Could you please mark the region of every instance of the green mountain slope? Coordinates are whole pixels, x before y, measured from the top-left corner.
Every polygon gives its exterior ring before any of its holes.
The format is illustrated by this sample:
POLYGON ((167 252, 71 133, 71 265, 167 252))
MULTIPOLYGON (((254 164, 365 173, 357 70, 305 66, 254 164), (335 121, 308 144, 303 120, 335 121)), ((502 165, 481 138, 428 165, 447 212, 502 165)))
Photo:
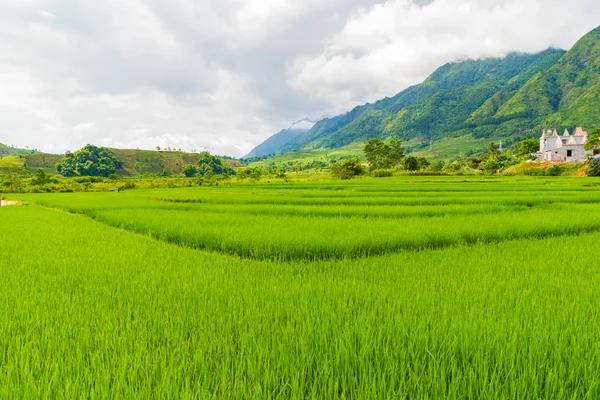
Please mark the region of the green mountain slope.
POLYGON ((550 69, 540 75, 538 79, 529 81, 515 96, 504 105, 504 112, 509 115, 519 109, 524 109, 530 113, 531 119, 535 121, 538 129, 545 127, 569 128, 580 124, 590 130, 600 124, 600 115, 597 111, 600 107, 600 27, 585 36, 550 69), (527 99, 523 93, 528 94, 530 99, 537 99, 537 103, 527 103, 527 99))
POLYGON ((291 142, 297 137, 307 131, 314 126, 314 122, 307 119, 300 120, 287 129, 283 130, 272 136, 249 152, 249 153, 241 158, 245 159, 264 156, 278 153, 279 149, 291 142))
POLYGON ((469 133, 477 123, 472 119, 474 112, 483 107, 492 108, 492 112, 480 112, 476 117, 483 120, 494 114, 498 106, 493 103, 490 99, 496 96, 496 103, 501 103, 512 96, 521 86, 538 73, 551 67, 565 52, 561 50, 549 50, 535 55, 512 54, 503 59, 473 60, 448 64, 440 68, 421 84, 411 87, 391 98, 387 98, 373 104, 369 104, 356 108, 350 112, 337 117, 320 121, 309 132, 300 136, 281 150, 290 151, 306 148, 332 148, 366 140, 373 137, 385 138, 391 136, 399 136, 407 140, 417 137, 432 139, 469 133))
POLYGON ((277 150, 279 152, 342 147, 354 143, 361 143, 373 137, 385 139, 396 135, 407 141, 438 141, 445 138, 459 137, 512 139, 536 135, 543 127, 572 128, 580 125, 589 130, 600 125, 600 92, 600 27, 585 36, 569 51, 550 49, 534 55, 511 54, 501 59, 471 60, 444 65, 422 83, 407 89, 393 97, 358 107, 343 115, 319 121, 313 128, 277 150))

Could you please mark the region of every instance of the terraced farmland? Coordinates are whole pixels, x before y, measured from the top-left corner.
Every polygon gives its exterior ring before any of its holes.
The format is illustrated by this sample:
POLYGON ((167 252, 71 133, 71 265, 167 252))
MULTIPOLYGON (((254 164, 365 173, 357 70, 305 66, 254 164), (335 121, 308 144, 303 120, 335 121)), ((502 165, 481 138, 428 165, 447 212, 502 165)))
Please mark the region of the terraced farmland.
POLYGON ((4 280, 0 280, 0 397, 275 398, 597 398, 600 394, 600 264, 595 253, 600 239, 600 181, 589 178, 496 178, 426 177, 327 182, 228 186, 177 190, 27 195, 28 207, 1 207, 0 263, 4 280))

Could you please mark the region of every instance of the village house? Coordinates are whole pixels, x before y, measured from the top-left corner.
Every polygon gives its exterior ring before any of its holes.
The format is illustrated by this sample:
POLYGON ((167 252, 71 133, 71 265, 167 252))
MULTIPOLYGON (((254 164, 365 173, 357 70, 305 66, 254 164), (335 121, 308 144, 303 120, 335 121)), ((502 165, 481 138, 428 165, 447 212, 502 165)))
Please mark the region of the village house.
POLYGON ((540 139, 540 151, 535 154, 539 160, 550 162, 566 162, 581 161, 585 160, 587 156, 591 156, 594 152, 585 150, 584 146, 587 141, 588 133, 578 126, 572 136, 567 129, 561 137, 556 130, 544 130, 540 139))

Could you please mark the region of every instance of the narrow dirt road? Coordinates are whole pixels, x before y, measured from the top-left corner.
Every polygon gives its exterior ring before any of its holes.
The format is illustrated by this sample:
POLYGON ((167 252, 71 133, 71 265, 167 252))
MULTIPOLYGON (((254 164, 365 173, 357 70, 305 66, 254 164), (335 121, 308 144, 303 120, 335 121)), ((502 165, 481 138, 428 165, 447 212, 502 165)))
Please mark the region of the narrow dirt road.
POLYGON ((4 200, 0 200, 0 206, 18 206, 23 204, 22 201, 14 201, 4 200))

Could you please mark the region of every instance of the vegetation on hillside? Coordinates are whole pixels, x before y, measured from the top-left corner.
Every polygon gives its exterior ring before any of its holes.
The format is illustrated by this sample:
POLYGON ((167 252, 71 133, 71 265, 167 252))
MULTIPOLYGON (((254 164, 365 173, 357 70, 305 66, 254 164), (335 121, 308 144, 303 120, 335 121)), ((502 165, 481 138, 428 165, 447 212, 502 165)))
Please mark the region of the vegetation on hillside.
POLYGON ((66 177, 81 176, 100 176, 107 177, 123 167, 123 163, 118 160, 113 152, 107 148, 94 146, 88 144, 83 148, 73 153, 67 152, 60 162, 56 166, 57 170, 61 175, 66 177))
POLYGON ((505 120, 501 118, 493 119, 487 113, 477 112, 481 108, 491 110, 495 104, 511 97, 524 84, 538 73, 551 67, 565 52, 560 50, 549 50, 535 55, 512 54, 503 59, 492 59, 477 61, 467 61, 444 65, 421 84, 410 88, 391 98, 387 98, 376 103, 358 107, 346 114, 321 121, 305 134, 299 136, 282 150, 288 151, 303 148, 333 148, 346 145, 353 142, 365 142, 370 138, 385 139, 389 137, 399 137, 405 140, 421 137, 427 140, 445 137, 472 134, 478 137, 497 135, 510 136, 524 128, 529 129, 533 127, 522 123, 497 129, 505 120))

